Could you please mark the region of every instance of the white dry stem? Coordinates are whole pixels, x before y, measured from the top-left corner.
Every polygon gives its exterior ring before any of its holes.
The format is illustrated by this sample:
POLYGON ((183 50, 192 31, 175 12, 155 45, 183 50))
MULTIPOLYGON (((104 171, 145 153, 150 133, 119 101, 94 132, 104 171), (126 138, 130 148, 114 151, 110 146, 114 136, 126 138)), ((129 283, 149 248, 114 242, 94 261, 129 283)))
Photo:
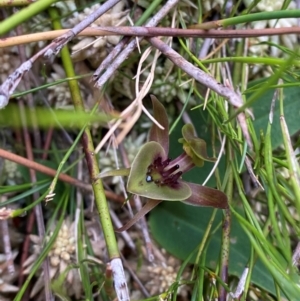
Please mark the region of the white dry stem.
POLYGON ((115 258, 111 260, 110 265, 111 263, 111 268, 113 275, 114 285, 117 296, 119 301, 129 301, 130 299, 127 285, 124 271, 121 259, 119 258, 115 258))
MULTIPOLYGON (((150 54, 152 49, 152 47, 148 47, 143 54, 139 62, 137 70, 137 73, 135 77, 135 89, 136 97, 137 99, 140 93, 139 88, 140 82, 139 78, 140 80, 141 71, 143 63, 147 58, 150 54)), ((150 75, 154 76, 152 75, 150 71, 150 75)), ((150 77, 149 75, 147 79, 150 77)), ((155 58, 154 59, 155 61, 155 58)), ((151 70, 152 72, 152 69, 151 70)))
POLYGON ((271 103, 269 117, 269 122, 272 126, 274 113, 275 108, 276 100, 278 97, 278 89, 275 90, 272 100, 271 99, 271 103))
POLYGON ((128 133, 132 128, 140 116, 142 112, 142 111, 154 122, 161 128, 163 127, 151 116, 151 115, 143 105, 142 103, 142 99, 146 96, 150 89, 152 85, 154 78, 155 69, 157 60, 159 56, 159 52, 156 52, 152 63, 151 70, 144 84, 143 85, 141 90, 139 92, 139 84, 140 72, 142 64, 146 59, 149 55, 151 51, 151 49, 150 49, 144 53, 141 58, 138 67, 138 73, 136 77, 136 99, 132 102, 136 103, 137 109, 135 113, 130 119, 130 121, 126 123, 126 126, 120 133, 116 138, 117 144, 121 143, 122 141, 128 133))
POLYGON ((243 292, 245 288, 245 285, 249 270, 249 269, 250 268, 246 267, 243 272, 236 289, 234 293, 232 292, 229 293, 229 297, 230 296, 235 299, 238 299, 241 295, 243 292))
MULTIPOLYGON (((101 89, 102 87, 117 69, 137 46, 137 40, 140 41, 144 38, 139 38, 131 41, 121 52, 121 48, 126 44, 124 38, 107 57, 95 72, 93 78, 95 81, 95 86, 101 89), (106 69, 104 73, 99 77, 105 68, 106 69)), ((117 121, 113 122, 111 127, 108 132, 95 149, 95 153, 98 153, 103 146, 109 138, 120 125, 122 122, 122 118, 127 117, 136 105, 133 101, 121 114, 119 119, 117 121)), ((170 10, 177 4, 179 0, 168 0, 164 6, 156 13, 146 25, 148 27, 153 27, 157 26, 160 20, 165 17, 170 10)), ((160 128, 162 128, 157 122, 153 120, 160 128)), ((147 114, 146 108, 144 113, 147 114)), ((142 108, 144 110, 143 105, 142 108)))
POLYGON ((204 111, 206 108, 206 106, 208 101, 209 95, 211 91, 211 90, 212 89, 208 88, 205 94, 204 102, 203 109, 204 111))
POLYGON ((8 221, 6 220, 0 220, 0 223, 2 235, 2 240, 4 248, 6 259, 6 261, 8 265, 7 269, 10 274, 14 273, 15 272, 15 268, 13 260, 13 253, 11 247, 9 232, 8 225, 8 221))
POLYGON ((4 108, 7 104, 8 104, 10 95, 13 94, 13 93, 21 80, 24 74, 28 72, 31 68, 33 63, 29 60, 21 64, 21 66, 14 71, 3 83, 0 87, 0 109, 4 108))
MULTIPOLYGON (((149 119, 161 129, 165 130, 164 129, 142 104, 142 100, 149 91, 151 87, 153 82, 157 59, 161 55, 160 51, 156 51, 155 55, 151 64, 151 70, 146 80, 143 85, 141 90, 139 90, 139 81, 140 75, 146 68, 142 70, 142 63, 146 60, 150 53, 152 48, 150 46, 144 53, 141 58, 138 66, 137 73, 134 77, 135 81, 135 85, 136 99, 121 113, 120 117, 123 116, 126 118, 130 112, 137 108, 134 115, 130 117, 130 121, 126 121, 126 126, 116 138, 116 145, 122 142, 125 137, 132 128, 140 116, 142 111, 147 115, 149 119)), ((117 128, 121 124, 122 120, 118 119, 110 129, 108 133, 106 134, 98 145, 95 150, 97 154, 103 146, 117 128)), ((173 38, 169 38, 167 41, 168 44, 171 44, 173 38)))
MULTIPOLYGON (((140 54, 141 54, 141 50, 139 41, 138 37, 135 37, 137 47, 140 54)), ((134 22, 133 21, 129 15, 127 15, 127 19, 132 27, 133 25, 134 27, 134 22)))
MULTIPOLYGON (((130 120, 126 125, 126 126, 123 130, 118 136, 115 143, 119 144, 130 130, 140 115, 142 111, 160 128, 163 129, 163 128, 150 114, 147 110, 142 104, 142 100, 147 93, 150 89, 154 78, 154 71, 156 64, 157 59, 159 54, 156 54, 153 60, 153 65, 152 63, 151 71, 142 88, 140 91, 136 87, 136 92, 137 96, 135 100, 120 114, 120 118, 114 122, 112 120, 112 124, 109 130, 95 149, 95 153, 98 153, 100 150, 120 125, 122 121, 130 116, 130 113, 136 109, 135 114, 131 116, 130 120)), ((143 62, 149 54, 150 53, 147 52, 151 50, 147 49, 139 62, 143 62)), ((140 63, 139 65, 136 78, 137 86, 139 82, 138 75, 141 71, 140 63)))
POLYGON ((300 263, 300 242, 298 242, 298 243, 295 250, 294 250, 292 258, 292 265, 294 266, 298 266, 300 263))
POLYGON ((205 186, 206 184, 214 173, 216 169, 217 168, 223 154, 224 148, 225 148, 226 136, 224 136, 222 140, 221 147, 219 154, 215 163, 214 164, 214 165, 209 174, 205 180, 202 185, 205 186))
POLYGON ((119 127, 122 122, 122 117, 126 116, 129 112, 129 109, 131 109, 131 105, 130 105, 120 114, 120 118, 114 122, 112 121, 110 124, 110 128, 106 135, 102 138, 100 142, 95 149, 95 154, 97 154, 108 140, 113 134, 118 127, 119 127))

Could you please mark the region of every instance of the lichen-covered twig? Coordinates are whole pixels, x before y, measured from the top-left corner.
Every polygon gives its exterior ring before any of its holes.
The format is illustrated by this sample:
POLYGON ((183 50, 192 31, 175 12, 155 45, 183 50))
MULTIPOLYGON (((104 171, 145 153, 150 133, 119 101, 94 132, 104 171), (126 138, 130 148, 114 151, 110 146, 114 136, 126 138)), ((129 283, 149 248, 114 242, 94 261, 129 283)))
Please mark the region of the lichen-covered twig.
MULTIPOLYGON (((229 29, 217 30, 187 29, 163 27, 145 27, 135 26, 131 27, 125 26, 119 26, 115 27, 88 27, 78 34, 78 36, 110 36, 114 35, 128 36, 119 42, 119 43, 113 50, 114 54, 110 58, 118 56, 118 54, 128 42, 131 36, 144 37, 164 36, 194 38, 226 38, 231 39, 240 38, 281 35, 298 34, 300 33, 300 27, 263 28, 258 31, 257 29, 229 29)), ((55 39, 62 35, 67 33, 70 29, 63 29, 61 30, 56 30, 9 37, 1 40, 0 47, 1 48, 42 41, 55 39)), ((102 63, 102 70, 105 62, 109 63, 108 59, 105 59, 102 63)))
MULTIPOLYGON (((132 40, 116 58, 113 62, 115 52, 110 53, 107 58, 99 67, 94 74, 93 79, 96 83, 95 84, 96 87, 101 88, 107 81, 117 69, 127 58, 130 54, 137 46, 137 40, 132 40), (99 78, 99 76, 106 67, 107 67, 106 71, 99 78), (109 66, 107 66, 107 62, 111 62, 109 66)), ((165 17, 170 10, 178 3, 178 0, 169 0, 146 25, 146 27, 153 27, 157 25, 161 19, 165 17)), ((139 38, 138 41, 142 41, 142 38, 139 38)))
POLYGON ((108 10, 121 0, 109 0, 104 3, 93 13, 73 28, 69 30, 64 34, 56 39, 50 44, 41 50, 33 56, 28 60, 26 61, 9 76, 0 87, 0 109, 5 107, 8 104, 10 95, 12 94, 25 74, 31 69, 34 62, 39 58, 44 55, 47 59, 51 58, 56 55, 61 51, 62 47, 66 45, 72 38, 87 27, 108 10))
MULTIPOLYGON (((237 108, 241 107, 243 105, 243 101, 240 93, 235 92, 232 88, 227 86, 220 83, 214 78, 210 75, 206 73, 189 62, 169 46, 158 38, 154 37, 153 38, 149 38, 149 42, 156 48, 158 49, 177 66, 183 70, 202 84, 214 91, 221 96, 225 97, 229 102, 232 105, 237 108)), ((247 142, 250 149, 254 148, 253 147, 252 143, 245 119, 246 119, 244 112, 238 115, 238 120, 245 138, 247 142)))

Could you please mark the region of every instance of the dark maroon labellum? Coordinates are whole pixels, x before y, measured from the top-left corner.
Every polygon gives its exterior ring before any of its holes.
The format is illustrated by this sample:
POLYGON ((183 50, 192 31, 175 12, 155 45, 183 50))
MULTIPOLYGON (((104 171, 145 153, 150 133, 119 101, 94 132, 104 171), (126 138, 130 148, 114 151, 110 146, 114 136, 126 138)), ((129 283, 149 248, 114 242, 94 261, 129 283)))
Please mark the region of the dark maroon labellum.
POLYGON ((154 181, 154 182, 157 186, 162 186, 166 185, 170 187, 175 188, 178 184, 178 180, 182 174, 182 171, 176 172, 179 168, 179 165, 177 164, 168 168, 171 161, 169 158, 163 161, 161 157, 157 157, 153 162, 153 163, 148 166, 146 176, 146 182, 150 183, 154 181), (154 180, 153 179, 154 173, 156 179, 154 180), (159 179, 157 179, 157 175, 158 173, 159 175, 159 179))

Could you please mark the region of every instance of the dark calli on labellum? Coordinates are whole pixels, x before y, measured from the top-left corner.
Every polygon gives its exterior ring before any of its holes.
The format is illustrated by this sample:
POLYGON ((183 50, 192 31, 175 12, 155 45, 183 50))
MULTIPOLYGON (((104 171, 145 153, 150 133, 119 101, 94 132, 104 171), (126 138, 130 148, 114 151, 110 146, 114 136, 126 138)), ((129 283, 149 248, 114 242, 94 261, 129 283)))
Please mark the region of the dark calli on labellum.
POLYGON ((162 104, 153 96, 151 96, 154 113, 154 118, 164 127, 164 131, 154 124, 150 128, 149 141, 143 145, 133 161, 131 168, 127 169, 112 171, 99 176, 101 177, 115 175, 129 175, 127 186, 128 192, 142 196, 147 198, 148 200, 144 207, 126 224, 116 232, 120 232, 126 230, 162 201, 180 201, 197 206, 209 206, 224 209, 228 207, 228 203, 227 196, 221 191, 194 183, 186 182, 181 179, 182 174, 197 166, 198 167, 203 166, 205 160, 213 162, 216 160, 207 156, 205 141, 195 136, 195 131, 192 124, 187 124, 182 127, 182 137, 178 141, 183 144, 183 153, 172 161, 168 156, 169 148, 169 131, 167 114, 162 104))

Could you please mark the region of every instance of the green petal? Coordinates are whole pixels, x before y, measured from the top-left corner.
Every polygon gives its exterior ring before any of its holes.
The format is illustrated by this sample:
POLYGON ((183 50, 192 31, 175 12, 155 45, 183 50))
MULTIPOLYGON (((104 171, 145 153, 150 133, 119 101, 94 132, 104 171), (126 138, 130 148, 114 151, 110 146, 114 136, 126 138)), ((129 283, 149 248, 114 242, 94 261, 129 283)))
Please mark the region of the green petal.
POLYGON ((111 170, 103 172, 102 171, 99 175, 99 178, 102 178, 114 176, 128 176, 130 172, 130 168, 121 168, 119 169, 111 170))
POLYGON ((192 124, 185 124, 182 128, 182 132, 183 138, 187 141, 189 141, 195 138, 198 138, 195 136, 195 132, 194 127, 192 124))
POLYGON ((183 126, 182 131, 183 138, 179 139, 179 143, 183 143, 183 147, 186 153, 192 158, 195 165, 200 167, 203 166, 203 161, 207 161, 214 162, 217 160, 214 158, 208 157, 207 153, 206 142, 202 139, 201 139, 196 136, 195 137, 195 132, 194 128, 192 124, 187 124, 183 126))
POLYGON ((170 153, 169 152, 169 132, 168 117, 164 107, 158 100, 154 95, 150 95, 153 106, 153 113, 154 117, 158 122, 158 123, 164 127, 164 130, 160 129, 156 124, 153 124, 150 130, 149 135, 149 141, 155 141, 159 143, 163 148, 166 154, 170 153))
POLYGON ((176 200, 184 200, 191 196, 191 191, 188 185, 180 181, 179 181, 177 186, 172 188, 166 185, 162 186, 157 185, 154 181, 148 182, 146 181, 148 166, 154 162, 154 160, 160 157, 164 160, 167 159, 165 152, 162 146, 158 142, 152 141, 145 144, 140 150, 136 156, 132 164, 128 180, 127 186, 127 190, 131 193, 139 195, 145 197, 157 200, 167 200, 171 201, 176 200))

